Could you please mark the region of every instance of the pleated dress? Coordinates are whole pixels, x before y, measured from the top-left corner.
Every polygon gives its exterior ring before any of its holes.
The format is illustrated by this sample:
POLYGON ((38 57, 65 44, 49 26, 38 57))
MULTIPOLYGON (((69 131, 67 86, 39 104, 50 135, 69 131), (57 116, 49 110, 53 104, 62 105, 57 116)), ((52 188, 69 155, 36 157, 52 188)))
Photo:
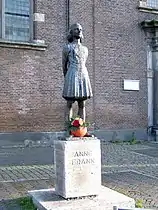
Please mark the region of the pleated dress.
POLYGON ((92 97, 93 96, 92 91, 91 85, 88 73, 86 66, 85 66, 88 54, 88 49, 81 44, 73 44, 71 43, 67 45, 65 49, 67 54, 67 72, 64 79, 63 98, 65 98, 67 100, 74 100, 72 101, 79 100, 85 100, 92 97))

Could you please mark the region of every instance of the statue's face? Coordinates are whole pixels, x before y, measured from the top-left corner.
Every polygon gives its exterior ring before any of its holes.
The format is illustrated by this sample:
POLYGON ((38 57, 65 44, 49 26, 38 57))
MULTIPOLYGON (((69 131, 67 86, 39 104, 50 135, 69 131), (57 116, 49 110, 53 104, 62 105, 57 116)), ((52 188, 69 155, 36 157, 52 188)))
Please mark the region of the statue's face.
POLYGON ((81 25, 77 24, 73 26, 75 27, 72 28, 72 33, 73 37, 76 37, 74 38, 78 39, 82 38, 82 29, 81 25))

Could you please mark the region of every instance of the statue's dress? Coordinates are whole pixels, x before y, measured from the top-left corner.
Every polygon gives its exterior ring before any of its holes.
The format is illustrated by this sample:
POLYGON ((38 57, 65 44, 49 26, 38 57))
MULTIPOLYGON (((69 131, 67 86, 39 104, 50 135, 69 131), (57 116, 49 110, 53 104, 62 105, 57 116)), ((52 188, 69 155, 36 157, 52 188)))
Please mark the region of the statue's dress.
POLYGON ((92 97, 92 90, 88 73, 87 69, 85 65, 86 64, 87 56, 88 51, 87 48, 80 44, 81 45, 68 44, 65 49, 67 53, 67 72, 65 76, 63 94, 63 98, 65 98, 67 100, 85 100, 91 97, 92 97))

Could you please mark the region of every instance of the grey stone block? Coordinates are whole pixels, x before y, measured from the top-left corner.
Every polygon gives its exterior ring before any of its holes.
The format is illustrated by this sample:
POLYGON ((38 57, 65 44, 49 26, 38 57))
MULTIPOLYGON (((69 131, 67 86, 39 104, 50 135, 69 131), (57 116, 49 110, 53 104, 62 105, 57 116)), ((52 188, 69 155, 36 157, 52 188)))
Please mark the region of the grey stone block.
POLYGON ((128 197, 115 191, 108 188, 102 186, 100 190, 99 195, 94 197, 88 197, 76 199, 70 199, 68 200, 61 197, 56 194, 55 189, 49 189, 30 191, 29 194, 33 199, 34 204, 35 204, 38 209, 39 210, 75 210, 73 209, 80 210, 112 210, 114 205, 115 206, 130 208, 134 208, 135 207, 135 203, 134 199, 128 197))
POLYGON ((56 184, 55 188, 57 193, 65 198, 69 198, 86 196, 91 195, 98 195, 101 185, 101 158, 100 141, 95 138, 69 138, 73 140, 67 141, 55 141, 55 156, 56 178, 56 184), (93 187, 95 182, 95 188, 93 187))

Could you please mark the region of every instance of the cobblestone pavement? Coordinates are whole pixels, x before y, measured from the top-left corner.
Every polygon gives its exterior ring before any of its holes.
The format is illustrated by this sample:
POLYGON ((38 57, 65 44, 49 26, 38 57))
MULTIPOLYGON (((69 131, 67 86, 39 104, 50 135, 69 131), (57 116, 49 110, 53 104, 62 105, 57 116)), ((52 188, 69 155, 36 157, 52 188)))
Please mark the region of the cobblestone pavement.
MULTIPOLYGON (((144 207, 148 207, 158 209, 158 144, 154 143, 144 143, 132 145, 122 144, 115 144, 104 142, 102 142, 102 183, 106 186, 116 190, 129 196, 137 200, 143 200, 144 207)), ((37 189, 48 188, 54 186, 54 168, 53 164, 51 165, 42 165, 20 166, 0 166, 0 200, 2 200, 0 203, 0 210, 18 210, 17 206, 15 207, 11 203, 12 207, 8 206, 5 200, 11 199, 15 199, 22 196, 26 196, 28 190, 37 189)))

